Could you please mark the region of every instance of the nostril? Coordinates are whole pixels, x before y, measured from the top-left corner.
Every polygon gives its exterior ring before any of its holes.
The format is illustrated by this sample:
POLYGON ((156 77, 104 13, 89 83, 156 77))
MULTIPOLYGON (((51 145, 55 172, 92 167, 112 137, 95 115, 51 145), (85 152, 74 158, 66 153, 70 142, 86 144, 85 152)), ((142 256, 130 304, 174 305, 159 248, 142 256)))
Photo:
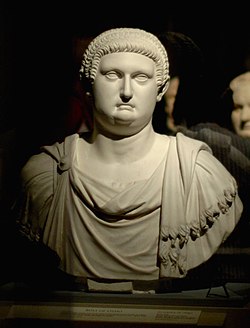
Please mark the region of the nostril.
POLYGON ((131 96, 126 95, 122 95, 121 98, 124 103, 129 101, 131 98, 131 96))

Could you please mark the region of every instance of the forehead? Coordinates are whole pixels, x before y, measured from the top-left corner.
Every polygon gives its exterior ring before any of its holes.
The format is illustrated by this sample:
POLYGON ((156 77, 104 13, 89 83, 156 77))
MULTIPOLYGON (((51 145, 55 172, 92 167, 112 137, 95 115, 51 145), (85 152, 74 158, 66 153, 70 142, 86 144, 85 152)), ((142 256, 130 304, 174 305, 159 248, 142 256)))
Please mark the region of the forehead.
POLYGON ((250 96, 250 82, 248 83, 243 83, 236 88, 233 93, 233 97, 234 101, 239 100, 243 100, 241 101, 248 100, 249 102, 250 96))
POLYGON ((150 58, 146 56, 140 54, 127 52, 121 52, 119 53, 113 53, 105 55, 101 58, 99 67, 102 69, 113 69, 117 68, 118 69, 122 69, 129 68, 133 70, 154 70, 156 66, 154 61, 150 58))

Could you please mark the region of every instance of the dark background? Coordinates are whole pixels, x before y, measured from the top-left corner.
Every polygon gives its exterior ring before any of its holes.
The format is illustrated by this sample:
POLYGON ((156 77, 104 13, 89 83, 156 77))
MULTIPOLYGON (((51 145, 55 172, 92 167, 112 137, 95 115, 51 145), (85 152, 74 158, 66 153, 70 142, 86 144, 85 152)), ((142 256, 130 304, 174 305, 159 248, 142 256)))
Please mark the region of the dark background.
MULTIPOLYGON (((250 33, 248 11, 245 5, 238 3, 223 5, 219 8, 214 4, 201 3, 197 5, 167 2, 125 2, 105 3, 77 1, 56 1, 44 2, 34 1, 29 3, 5 1, 1 3, 0 17, 1 59, 0 84, 0 133, 17 126, 23 133, 42 140, 41 135, 56 135, 67 107, 67 100, 71 90, 75 67, 72 49, 72 39, 76 37, 85 37, 94 36, 107 28, 127 26, 143 28, 156 34, 165 31, 179 31, 191 37, 202 50, 206 61, 206 66, 208 99, 203 100, 211 103, 211 110, 208 114, 208 119, 214 119, 218 113, 216 106, 213 106, 214 100, 226 87, 231 78, 247 69, 246 57, 250 51, 250 33)), ((203 104, 199 104, 202 110, 203 104)))
MULTIPOLYGON (((184 33, 193 39, 203 52, 206 64, 207 88, 207 99, 200 103, 201 112, 210 103, 210 109, 207 115, 208 119, 215 119, 220 114, 216 105, 216 100, 232 78, 238 74, 250 68, 246 60, 250 52, 250 20, 246 1, 245 5, 238 3, 224 5, 218 2, 219 8, 214 4, 209 5, 203 2, 199 5, 179 4, 166 1, 162 4, 158 2, 115 2, 111 4, 94 2, 90 3, 75 1, 51 1, 47 3, 36 1, 25 3, 21 1, 5 1, 0 3, 0 131, 0 152, 2 145, 6 153, 2 152, 0 156, 9 156, 6 161, 8 168, 6 175, 1 174, 7 168, 2 168, 0 163, 0 184, 6 186, 0 192, 0 202, 1 208, 9 208, 8 204, 14 197, 19 169, 37 145, 50 142, 60 134, 61 130, 62 119, 68 108, 68 99, 72 91, 72 86, 75 75, 75 62, 73 44, 75 38, 93 37, 108 28, 117 27, 136 27, 145 29, 156 34, 166 31, 176 31, 184 33), (14 133, 7 133, 14 129, 14 133)), ((0 249, 4 251, 12 249, 15 244, 15 236, 7 233, 9 224, 8 213, 1 210, 1 219, 7 222, 7 229, 1 223, 0 249)), ((2 270, 3 279, 9 280, 9 272, 13 272, 13 264, 18 267, 25 267, 24 263, 13 261, 17 256, 13 253, 0 255, 1 263, 7 263, 2 270)))

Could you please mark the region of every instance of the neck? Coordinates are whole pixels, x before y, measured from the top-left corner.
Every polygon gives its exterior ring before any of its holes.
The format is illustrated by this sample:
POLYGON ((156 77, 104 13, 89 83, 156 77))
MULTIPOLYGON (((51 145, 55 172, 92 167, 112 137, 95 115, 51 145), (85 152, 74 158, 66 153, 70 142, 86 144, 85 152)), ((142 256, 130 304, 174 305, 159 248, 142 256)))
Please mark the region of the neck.
POLYGON ((129 163, 142 159, 146 155, 147 155, 153 144, 155 139, 155 134, 151 122, 139 132, 133 135, 125 137, 120 137, 112 138, 102 133, 98 132, 94 129, 92 136, 92 149, 97 156, 106 162, 129 163))

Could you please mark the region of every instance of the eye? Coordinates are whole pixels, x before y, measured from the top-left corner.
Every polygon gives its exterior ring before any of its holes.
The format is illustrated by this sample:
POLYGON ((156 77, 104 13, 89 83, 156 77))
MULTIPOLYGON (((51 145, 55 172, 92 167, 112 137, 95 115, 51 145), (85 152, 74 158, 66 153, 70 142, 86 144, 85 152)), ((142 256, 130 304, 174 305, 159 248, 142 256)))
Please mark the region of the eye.
POLYGON ((145 74, 140 73, 140 74, 135 75, 134 78, 136 81, 141 82, 146 82, 149 78, 149 76, 145 74))
POLYGON ((104 74, 106 78, 107 78, 111 80, 115 80, 120 78, 120 74, 116 71, 109 71, 104 74))
POLYGON ((238 111, 242 110, 243 106, 238 104, 234 104, 234 108, 233 109, 234 111, 238 111))

